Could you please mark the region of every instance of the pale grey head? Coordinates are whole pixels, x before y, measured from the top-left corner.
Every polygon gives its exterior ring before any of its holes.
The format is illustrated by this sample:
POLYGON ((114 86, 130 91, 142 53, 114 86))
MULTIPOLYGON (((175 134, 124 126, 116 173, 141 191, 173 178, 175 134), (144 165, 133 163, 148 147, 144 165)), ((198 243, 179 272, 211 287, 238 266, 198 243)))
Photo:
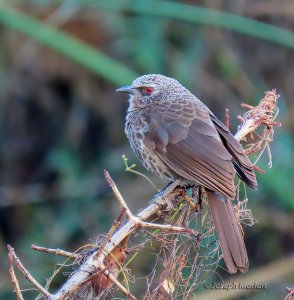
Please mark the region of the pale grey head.
POLYGON ((175 79, 159 74, 148 74, 138 78, 133 81, 132 85, 123 87, 116 90, 119 92, 125 92, 130 94, 130 106, 133 108, 140 108, 161 102, 169 102, 174 100, 178 100, 179 95, 182 97, 188 94, 191 95, 191 93, 175 79))

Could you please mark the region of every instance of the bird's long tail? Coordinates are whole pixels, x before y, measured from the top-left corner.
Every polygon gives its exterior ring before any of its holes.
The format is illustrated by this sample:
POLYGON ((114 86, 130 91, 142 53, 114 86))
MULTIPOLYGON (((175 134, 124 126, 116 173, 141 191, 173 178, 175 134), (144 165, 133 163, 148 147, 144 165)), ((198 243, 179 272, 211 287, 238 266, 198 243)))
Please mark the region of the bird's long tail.
POLYGON ((218 236, 224 260, 228 269, 229 273, 236 273, 238 269, 242 272, 247 272, 249 266, 247 253, 242 232, 239 224, 236 218, 231 200, 218 193, 206 191, 208 199, 208 203, 210 211, 212 215, 215 226, 216 231, 218 236))

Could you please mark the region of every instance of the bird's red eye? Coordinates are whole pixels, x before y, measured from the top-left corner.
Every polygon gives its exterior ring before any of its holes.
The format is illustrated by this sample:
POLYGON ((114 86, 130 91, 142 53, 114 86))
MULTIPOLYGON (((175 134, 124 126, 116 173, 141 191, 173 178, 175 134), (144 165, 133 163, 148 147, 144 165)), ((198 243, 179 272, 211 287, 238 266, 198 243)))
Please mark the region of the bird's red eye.
POLYGON ((145 93, 150 95, 151 94, 153 93, 153 88, 151 87, 145 87, 144 92, 145 90, 145 93))

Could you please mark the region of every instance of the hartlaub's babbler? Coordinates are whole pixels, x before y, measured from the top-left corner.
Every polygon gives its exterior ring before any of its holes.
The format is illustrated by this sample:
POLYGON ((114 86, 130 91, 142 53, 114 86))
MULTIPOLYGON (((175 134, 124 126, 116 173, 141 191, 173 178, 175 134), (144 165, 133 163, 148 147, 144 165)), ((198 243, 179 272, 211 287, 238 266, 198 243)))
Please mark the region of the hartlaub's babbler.
POLYGON ((221 121, 216 118, 209 108, 176 80, 159 74, 150 74, 138 78, 129 86, 118 89, 119 92, 126 92, 130 94, 125 130, 126 134, 135 153, 143 163, 145 167, 160 176, 164 176, 173 179, 181 179, 185 182, 194 182, 204 187, 208 198, 208 203, 218 236, 224 260, 230 273, 234 273, 239 269, 242 273, 248 270, 248 258, 242 232, 233 210, 232 200, 235 196, 234 176, 236 172, 241 179, 253 189, 257 189, 257 183, 253 168, 242 147, 221 121))

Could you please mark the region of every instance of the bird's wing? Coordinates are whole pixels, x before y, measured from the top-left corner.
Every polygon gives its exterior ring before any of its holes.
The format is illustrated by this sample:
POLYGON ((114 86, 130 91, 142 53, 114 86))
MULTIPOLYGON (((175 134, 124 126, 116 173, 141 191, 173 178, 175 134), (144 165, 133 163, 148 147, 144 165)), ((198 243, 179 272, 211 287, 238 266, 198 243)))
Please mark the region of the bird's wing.
POLYGON ((210 116, 210 112, 206 106, 200 102, 187 99, 174 103, 168 105, 157 105, 151 109, 146 117, 149 125, 149 129, 145 134, 145 143, 154 150, 163 162, 175 173, 182 177, 196 182, 213 191, 217 191, 231 198, 235 196, 234 184, 233 179, 235 174, 235 170, 231 161, 232 157, 223 144, 218 133, 211 120, 210 116))
POLYGON ((232 161, 239 177, 244 181, 247 185, 256 190, 258 185, 257 183, 256 176, 254 172, 253 167, 250 161, 244 151, 241 145, 234 137, 230 132, 226 126, 211 113, 211 119, 215 127, 220 135, 224 145, 233 158, 232 161))

